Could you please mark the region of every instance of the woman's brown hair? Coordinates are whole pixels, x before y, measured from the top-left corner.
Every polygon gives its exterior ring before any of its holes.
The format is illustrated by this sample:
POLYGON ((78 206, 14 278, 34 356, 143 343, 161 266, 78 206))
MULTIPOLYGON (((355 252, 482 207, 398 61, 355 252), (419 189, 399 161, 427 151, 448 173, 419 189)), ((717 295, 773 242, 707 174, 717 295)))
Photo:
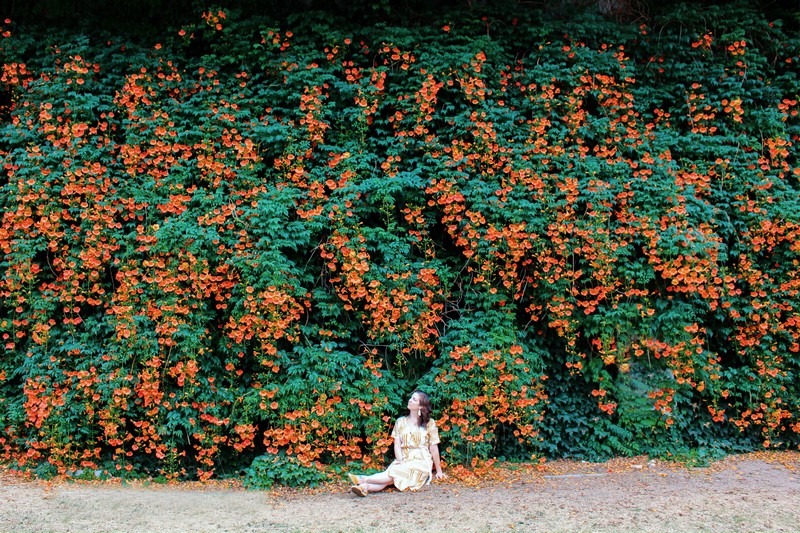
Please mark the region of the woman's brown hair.
POLYGON ((419 427, 426 427, 430 419, 431 412, 432 412, 430 400, 428 394, 420 390, 416 390, 411 394, 417 394, 419 398, 420 411, 419 414, 419 427))

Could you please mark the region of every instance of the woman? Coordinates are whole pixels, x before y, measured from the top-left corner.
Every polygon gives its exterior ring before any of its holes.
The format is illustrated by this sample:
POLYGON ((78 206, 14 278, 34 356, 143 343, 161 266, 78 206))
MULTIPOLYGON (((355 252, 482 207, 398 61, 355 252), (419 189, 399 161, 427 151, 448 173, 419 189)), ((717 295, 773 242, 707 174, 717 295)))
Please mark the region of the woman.
POLYGON ((360 496, 365 496, 371 492, 378 492, 392 485, 402 491, 408 490, 417 491, 431 480, 432 466, 436 468, 435 479, 443 479, 447 477, 442 471, 438 446, 439 441, 438 430, 434 421, 430 418, 431 410, 429 395, 417 389, 411 396, 407 404, 409 415, 397 419, 393 432, 395 459, 384 472, 366 476, 347 474, 353 485, 350 491, 360 496))

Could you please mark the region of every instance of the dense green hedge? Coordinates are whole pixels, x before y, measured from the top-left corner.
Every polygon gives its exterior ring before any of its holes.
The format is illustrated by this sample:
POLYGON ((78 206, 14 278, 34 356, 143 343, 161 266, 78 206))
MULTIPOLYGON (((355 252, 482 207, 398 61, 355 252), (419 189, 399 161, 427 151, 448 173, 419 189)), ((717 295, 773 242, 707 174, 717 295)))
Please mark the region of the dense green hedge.
POLYGON ((388 454, 390 426, 415 386, 431 393, 448 463, 503 458, 710 454, 765 447, 794 448, 800 444, 800 273, 798 37, 744 4, 703 9, 677 7, 644 23, 622 24, 588 13, 565 21, 522 10, 510 15, 448 12, 432 25, 359 27, 317 12, 279 23, 216 8, 146 44, 115 35, 38 30, 6 21, 2 29, 0 292, 0 459, 45 474, 92 468, 116 474, 186 478, 234 475, 253 464, 249 474, 292 484, 319 480, 316 469, 352 461, 379 466, 388 454))

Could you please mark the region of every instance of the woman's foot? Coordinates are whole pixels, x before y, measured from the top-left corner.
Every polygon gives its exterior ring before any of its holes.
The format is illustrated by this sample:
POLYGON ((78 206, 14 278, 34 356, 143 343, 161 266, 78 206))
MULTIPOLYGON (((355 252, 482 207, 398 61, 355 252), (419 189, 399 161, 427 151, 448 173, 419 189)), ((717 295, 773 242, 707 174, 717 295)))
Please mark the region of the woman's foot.
POLYGON ((366 485, 355 485, 350 488, 351 492, 361 497, 366 497, 369 493, 369 492, 366 485))

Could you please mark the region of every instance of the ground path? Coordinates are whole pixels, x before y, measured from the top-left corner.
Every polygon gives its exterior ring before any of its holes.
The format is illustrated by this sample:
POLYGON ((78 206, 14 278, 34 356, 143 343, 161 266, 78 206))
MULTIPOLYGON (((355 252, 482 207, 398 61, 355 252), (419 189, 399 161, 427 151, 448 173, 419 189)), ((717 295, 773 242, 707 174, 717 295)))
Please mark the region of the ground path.
POLYGON ((491 475, 478 478, 467 476, 432 485, 416 495, 391 491, 361 499, 349 493, 344 482, 313 490, 248 491, 231 484, 182 484, 176 485, 27 481, 7 473, 0 473, 0 533, 185 533, 350 532, 396 531, 423 532, 487 532, 514 531, 537 532, 800 532, 800 452, 753 454, 731 457, 705 468, 691 468, 639 458, 618 460, 602 464, 552 462, 540 467, 497 468, 491 475))

